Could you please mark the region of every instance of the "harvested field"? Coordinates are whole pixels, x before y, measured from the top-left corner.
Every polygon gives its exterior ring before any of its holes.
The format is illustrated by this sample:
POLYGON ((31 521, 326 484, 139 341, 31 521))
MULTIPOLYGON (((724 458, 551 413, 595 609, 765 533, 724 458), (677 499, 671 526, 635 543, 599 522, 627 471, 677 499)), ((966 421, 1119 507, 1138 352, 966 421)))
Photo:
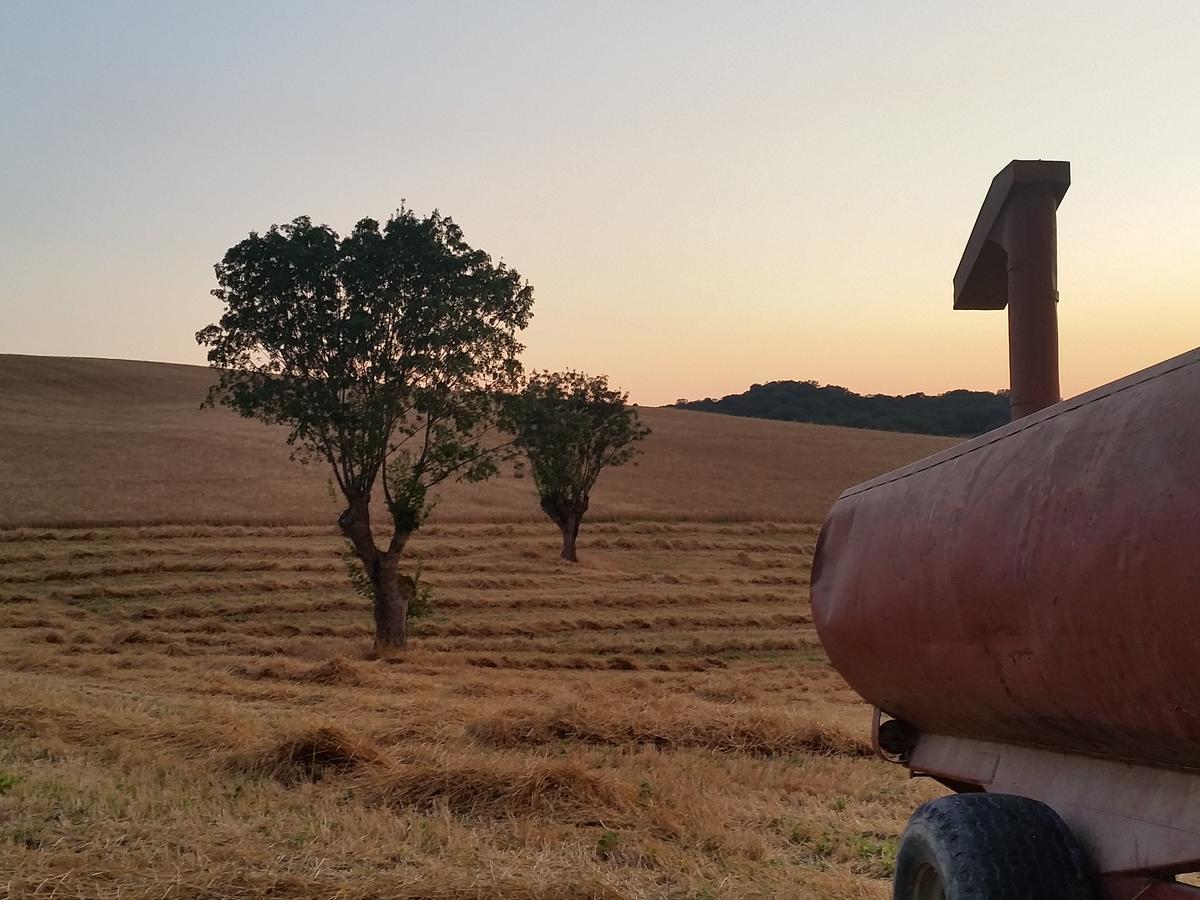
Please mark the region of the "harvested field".
POLYGON ((198 405, 209 375, 195 366, 0 357, 0 896, 98 898, 582 898, 885 898, 898 833, 913 807, 937 790, 868 754, 869 713, 828 665, 811 623, 807 580, 821 516, 844 486, 946 446, 942 440, 647 409, 654 432, 639 463, 602 477, 575 566, 558 560, 558 532, 539 515, 529 482, 512 478, 447 491, 434 519, 410 544, 435 597, 436 615, 418 623, 411 652, 389 663, 370 659, 371 613, 347 582, 322 473, 289 463, 278 432, 198 405))
POLYGON ((559 562, 554 527, 537 523, 432 525, 413 542, 440 611, 419 625, 413 651, 401 662, 368 661, 370 614, 344 581, 338 539, 323 527, 154 527, 0 531, 0 637, 6 690, 0 698, 1 882, 12 896, 96 897, 229 896, 348 897, 885 897, 896 836, 911 809, 934 790, 867 755, 868 713, 827 666, 807 614, 807 569, 818 528, 798 523, 598 523, 585 531, 581 566, 559 562))

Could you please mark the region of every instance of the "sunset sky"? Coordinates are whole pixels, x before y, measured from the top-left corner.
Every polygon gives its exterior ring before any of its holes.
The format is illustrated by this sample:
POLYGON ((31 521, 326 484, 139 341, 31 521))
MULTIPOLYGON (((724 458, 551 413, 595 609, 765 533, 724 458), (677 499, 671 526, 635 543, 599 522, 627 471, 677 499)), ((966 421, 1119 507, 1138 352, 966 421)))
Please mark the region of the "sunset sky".
POLYGON ((211 265, 244 234, 305 213, 343 232, 362 216, 384 218, 401 203, 451 214, 472 243, 511 263, 535 285, 535 319, 525 336, 527 365, 607 373, 643 405, 736 392, 758 381, 811 378, 870 393, 1006 387, 1005 314, 952 311, 951 278, 990 178, 1012 158, 1070 159, 1074 181, 1059 213, 1063 388, 1071 395, 1200 344, 1200 2, 573 3, 0 2, 0 352, 204 362, 192 334, 218 316, 211 265))

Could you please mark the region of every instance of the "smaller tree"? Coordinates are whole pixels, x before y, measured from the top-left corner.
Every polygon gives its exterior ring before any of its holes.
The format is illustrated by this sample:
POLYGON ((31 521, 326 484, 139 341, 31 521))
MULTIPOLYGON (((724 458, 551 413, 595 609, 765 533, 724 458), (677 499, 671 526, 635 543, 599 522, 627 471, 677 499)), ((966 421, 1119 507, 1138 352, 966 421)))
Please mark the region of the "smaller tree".
POLYGON ((527 457, 542 509, 559 528, 563 538, 562 559, 577 563, 576 541, 581 523, 589 505, 590 494, 603 468, 626 464, 638 451, 634 445, 651 433, 640 421, 635 409, 627 405, 628 394, 609 388, 606 376, 591 377, 571 370, 563 373, 534 372, 521 392, 509 398, 503 410, 502 427, 513 435, 514 445, 527 457))

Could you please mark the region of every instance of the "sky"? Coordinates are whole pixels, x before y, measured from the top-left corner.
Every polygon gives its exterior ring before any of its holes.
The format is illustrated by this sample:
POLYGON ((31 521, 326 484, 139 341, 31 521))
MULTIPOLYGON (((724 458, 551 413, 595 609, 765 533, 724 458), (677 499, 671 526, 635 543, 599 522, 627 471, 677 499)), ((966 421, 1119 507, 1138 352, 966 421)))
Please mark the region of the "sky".
POLYGON ((524 334, 526 366, 605 373, 642 405, 740 392, 756 381, 810 378, 870 394, 1008 386, 1004 312, 952 310, 952 276, 990 180, 1012 158, 1069 159, 1073 183, 1058 213, 1063 394, 1069 396, 1200 345, 1200 2, 1046 2, 503 2, 89 2, 0 0, 0 352, 205 362, 193 333, 220 316, 211 266, 245 234, 306 214, 344 233, 361 217, 384 218, 401 204, 451 215, 472 244, 511 264, 535 286, 534 321, 524 334))

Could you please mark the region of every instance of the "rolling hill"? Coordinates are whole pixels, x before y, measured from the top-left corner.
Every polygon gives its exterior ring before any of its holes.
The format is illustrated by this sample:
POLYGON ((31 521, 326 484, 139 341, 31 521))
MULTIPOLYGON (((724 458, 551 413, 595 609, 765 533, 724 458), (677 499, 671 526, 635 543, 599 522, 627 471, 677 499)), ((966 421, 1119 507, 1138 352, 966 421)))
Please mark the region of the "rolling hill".
MULTIPOLYGON (((322 524, 332 520, 338 510, 328 493, 326 473, 319 467, 290 463, 282 430, 243 420, 225 410, 199 408, 212 377, 205 367, 119 360, 0 355, 0 525, 64 525, 196 522, 213 524, 252 523, 322 524)), ((639 411, 653 431, 636 463, 601 476, 590 519, 819 521, 834 498, 847 486, 942 449, 954 441, 942 438, 740 418, 667 408, 643 408, 639 411)), ((477 522, 540 519, 531 482, 507 475, 482 485, 447 485, 434 515, 440 521, 477 522)))

